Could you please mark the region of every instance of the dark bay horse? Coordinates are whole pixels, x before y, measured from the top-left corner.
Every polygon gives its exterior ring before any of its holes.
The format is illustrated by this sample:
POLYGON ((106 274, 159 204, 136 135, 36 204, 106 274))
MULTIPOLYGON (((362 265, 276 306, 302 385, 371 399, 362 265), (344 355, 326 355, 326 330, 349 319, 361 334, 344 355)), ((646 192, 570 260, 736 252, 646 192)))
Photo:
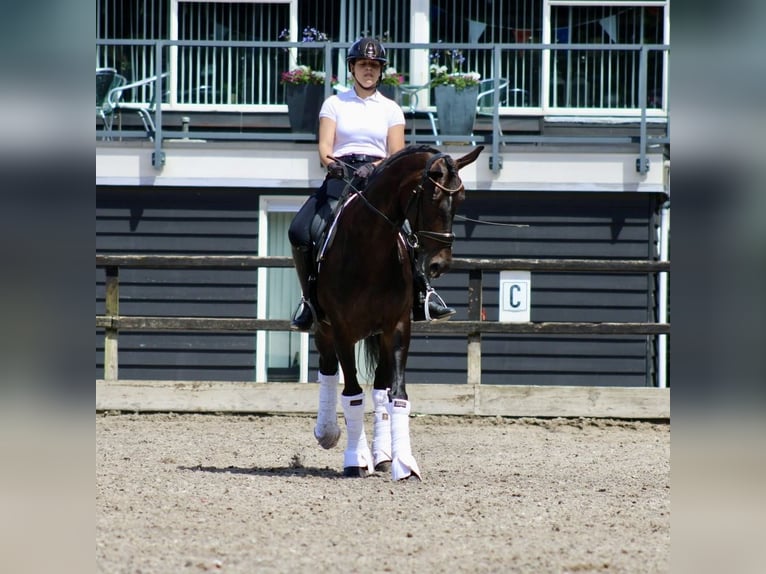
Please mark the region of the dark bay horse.
POLYGON ((475 161, 483 147, 478 147, 457 160, 429 146, 409 146, 386 159, 375 169, 362 193, 352 192, 335 219, 330 232, 332 240, 325 249, 319 264, 316 289, 318 303, 324 314, 314 333, 315 345, 319 355, 319 406, 314 434, 321 446, 331 448, 337 444, 341 432, 337 422, 338 365, 343 368, 344 384, 341 399, 348 439, 344 457, 344 475, 365 476, 374 471, 391 471, 393 480, 420 479, 421 474, 410 447, 409 424, 410 404, 405 386, 405 370, 410 342, 413 293, 413 265, 421 265, 432 278, 449 270, 453 238, 452 225, 454 214, 466 195, 458 171, 475 161), (365 396, 358 380, 354 344, 363 339, 369 364, 375 367, 373 390, 374 415, 372 452, 368 445, 364 430, 365 396), (407 235, 401 229, 408 220, 412 231, 407 235), (417 253, 417 261, 413 261, 411 253, 417 253))

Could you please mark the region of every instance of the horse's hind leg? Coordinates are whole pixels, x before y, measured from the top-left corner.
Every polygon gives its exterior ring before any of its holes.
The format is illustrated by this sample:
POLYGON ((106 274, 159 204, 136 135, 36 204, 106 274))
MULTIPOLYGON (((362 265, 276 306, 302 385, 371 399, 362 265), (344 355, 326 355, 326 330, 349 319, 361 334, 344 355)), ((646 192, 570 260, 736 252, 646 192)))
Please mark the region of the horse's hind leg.
POLYGON ((373 428, 372 451, 374 467, 377 472, 390 472, 392 456, 391 451, 391 430, 390 415, 388 411, 390 381, 392 380, 392 367, 388 355, 380 356, 380 335, 366 340, 366 348, 369 360, 377 363, 372 393, 373 407, 373 428))
POLYGON ((373 432, 372 449, 373 461, 375 470, 379 472, 386 472, 390 471, 392 458, 391 443, 391 428, 390 415, 388 411, 389 398, 388 397, 388 389, 373 388, 372 395, 374 409, 373 432))
POLYGON ((316 424, 314 430, 314 435, 320 445, 326 449, 333 448, 338 442, 341 432, 337 422, 337 390, 339 377, 338 370, 338 362, 332 346, 323 335, 320 327, 315 336, 315 344, 320 354, 320 361, 318 378, 319 388, 319 400, 316 424))

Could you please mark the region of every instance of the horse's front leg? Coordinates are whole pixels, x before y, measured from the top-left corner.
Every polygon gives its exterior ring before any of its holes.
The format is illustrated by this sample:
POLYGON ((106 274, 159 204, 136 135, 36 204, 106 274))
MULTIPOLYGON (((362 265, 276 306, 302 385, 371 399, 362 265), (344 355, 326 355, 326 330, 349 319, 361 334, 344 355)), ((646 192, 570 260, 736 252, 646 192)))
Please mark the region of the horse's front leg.
POLYGON ((318 380, 319 386, 319 400, 316 423, 314 430, 314 435, 320 446, 326 449, 335 447, 340 437, 341 430, 337 422, 337 390, 339 378, 338 362, 330 336, 323 327, 319 327, 315 334, 315 345, 320 355, 318 380))
POLYGON ((364 392, 358 382, 356 371, 356 362, 354 352, 354 342, 350 341, 341 342, 336 340, 336 352, 344 372, 344 388, 341 398, 341 403, 346 423, 347 445, 344 455, 344 475, 350 477, 365 477, 374 472, 373 458, 369 448, 364 426, 365 404, 364 392))
POLYGON ((409 422, 411 407, 406 391, 405 374, 411 331, 411 325, 408 317, 398 324, 391 339, 391 355, 393 359, 393 379, 389 395, 388 410, 391 427, 391 444, 392 460, 391 467, 392 479, 396 481, 408 479, 421 479, 421 473, 411 449, 409 422))

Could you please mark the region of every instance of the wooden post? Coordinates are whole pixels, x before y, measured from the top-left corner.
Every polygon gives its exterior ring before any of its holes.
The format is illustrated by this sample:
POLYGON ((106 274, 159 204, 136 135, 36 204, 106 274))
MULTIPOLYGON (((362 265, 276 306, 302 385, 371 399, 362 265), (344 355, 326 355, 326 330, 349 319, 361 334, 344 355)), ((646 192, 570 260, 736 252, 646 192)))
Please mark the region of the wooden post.
MULTIPOLYGON (((116 326, 110 326, 105 328, 104 353, 104 381, 118 381, 118 330, 116 326)), ((119 268, 115 266, 109 266, 105 268, 106 275, 105 286, 105 311, 107 317, 115 317, 119 315, 119 268)))
MULTIPOLYGON (((467 383, 470 385, 477 385, 481 383, 481 332, 468 333, 467 362, 467 383)), ((482 269, 471 269, 469 272, 469 288, 468 321, 482 321, 482 269)))

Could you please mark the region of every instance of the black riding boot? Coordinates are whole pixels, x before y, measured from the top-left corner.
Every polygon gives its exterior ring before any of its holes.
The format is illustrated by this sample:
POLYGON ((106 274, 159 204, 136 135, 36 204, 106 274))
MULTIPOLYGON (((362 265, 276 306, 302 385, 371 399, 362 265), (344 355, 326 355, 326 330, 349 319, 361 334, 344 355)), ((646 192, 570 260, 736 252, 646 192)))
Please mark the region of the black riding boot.
POLYGON ((456 313, 455 309, 448 307, 443 300, 433 288, 430 284, 424 272, 415 264, 414 275, 414 294, 413 321, 440 321, 449 319, 452 315, 456 313))
POLYGON ((314 266, 312 248, 292 246, 292 253, 296 270, 302 290, 302 297, 298 307, 293 316, 290 327, 292 330, 303 331, 309 331, 314 321, 315 314, 315 310, 311 300, 311 277, 314 271, 314 266))

